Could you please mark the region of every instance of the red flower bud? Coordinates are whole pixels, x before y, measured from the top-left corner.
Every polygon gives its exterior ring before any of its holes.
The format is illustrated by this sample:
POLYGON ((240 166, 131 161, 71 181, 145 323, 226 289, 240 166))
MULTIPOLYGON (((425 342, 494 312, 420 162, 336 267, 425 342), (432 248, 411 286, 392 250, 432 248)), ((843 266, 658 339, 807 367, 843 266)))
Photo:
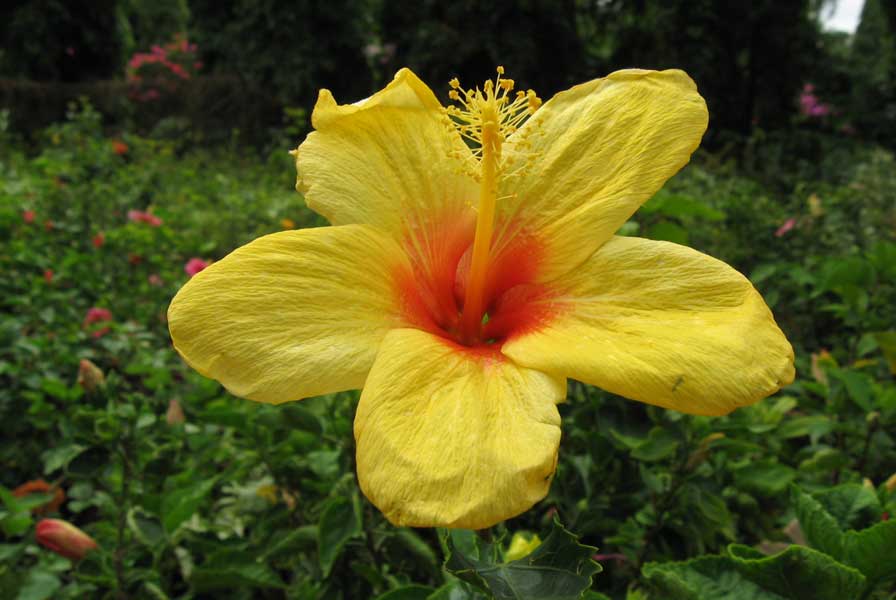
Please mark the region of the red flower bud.
POLYGON ((65 521, 57 519, 43 519, 36 525, 36 538, 38 543, 58 554, 72 560, 80 560, 91 550, 97 548, 97 544, 92 538, 75 526, 65 521))
POLYGON ((12 491, 13 496, 18 497, 24 497, 34 493, 47 493, 53 495, 52 499, 44 504, 34 507, 31 510, 34 514, 43 515, 57 510, 65 500, 65 494, 62 489, 51 485, 42 479, 27 482, 19 486, 12 491))

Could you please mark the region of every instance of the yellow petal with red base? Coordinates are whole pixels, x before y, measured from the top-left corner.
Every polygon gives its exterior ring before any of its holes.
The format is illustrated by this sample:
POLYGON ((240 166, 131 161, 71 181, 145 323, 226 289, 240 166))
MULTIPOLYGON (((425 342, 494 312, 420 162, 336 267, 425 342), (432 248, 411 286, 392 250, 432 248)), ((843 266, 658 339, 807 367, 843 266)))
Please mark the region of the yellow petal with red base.
POLYGON ((747 279, 724 263, 689 248, 670 243, 634 238, 615 237, 557 285, 549 299, 540 301, 552 318, 537 329, 510 338, 501 351, 520 365, 574 378, 629 398, 693 414, 723 415, 738 407, 754 403, 793 381, 793 351, 763 300, 747 279))
POLYGON ((509 140, 499 193, 498 214, 501 230, 497 237, 502 241, 517 230, 536 231, 551 242, 550 253, 538 276, 543 282, 565 273, 586 259, 671 177, 689 161, 708 124, 707 108, 693 81, 680 70, 657 71, 623 70, 560 92, 543 105, 509 140))
POLYGON ((393 523, 399 526, 485 528, 527 510, 546 495, 556 466, 560 418, 555 405, 565 398, 565 379, 515 365, 492 348, 469 349, 417 329, 398 329, 386 335, 363 391, 355 419, 358 477, 363 492, 393 523))
POLYGON ((407 259, 393 240, 370 226, 352 225, 281 232, 259 238, 198 273, 177 293, 168 310, 169 329, 176 349, 195 370, 219 381, 234 394, 261 402, 278 403, 362 386, 384 334, 399 323, 393 271, 408 271, 407 259))
POLYGON ((295 152, 298 175, 297 189, 304 194, 308 206, 328 219, 335 225, 354 223, 372 224, 393 232, 424 227, 438 220, 454 219, 465 213, 470 213, 477 196, 477 186, 471 178, 462 174, 464 157, 470 158, 470 152, 454 129, 433 92, 408 69, 401 69, 387 87, 370 97, 354 104, 338 105, 329 90, 322 90, 311 117, 315 129, 295 152))

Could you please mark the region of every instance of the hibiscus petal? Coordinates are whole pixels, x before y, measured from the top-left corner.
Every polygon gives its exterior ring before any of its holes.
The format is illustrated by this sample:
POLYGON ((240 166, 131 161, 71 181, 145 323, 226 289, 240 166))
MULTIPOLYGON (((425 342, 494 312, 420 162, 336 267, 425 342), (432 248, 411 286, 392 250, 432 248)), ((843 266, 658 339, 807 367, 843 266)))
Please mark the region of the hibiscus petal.
POLYGON ((331 392, 361 387, 376 355, 377 348, 385 333, 396 325, 397 303, 391 272, 407 261, 395 242, 370 226, 353 225, 281 232, 259 238, 198 273, 177 293, 168 310, 169 328, 175 347, 194 370, 218 380, 236 395, 263 402, 278 403, 331 392))
POLYGON ((547 281, 576 267, 612 236, 621 225, 674 174, 686 164, 699 143, 708 123, 707 109, 692 80, 684 72, 676 70, 660 71, 625 70, 576 86, 558 94, 544 104, 524 126, 510 138, 497 210, 505 239, 521 227, 536 231, 551 239, 550 258, 543 267, 539 279, 547 281))
POLYGON ((563 290, 552 300, 553 319, 536 331, 521 334, 505 343, 501 351, 520 365, 563 375, 590 383, 625 397, 693 414, 721 415, 764 398, 794 380, 793 351, 758 292, 741 274, 722 262, 691 249, 671 243, 616 236, 562 281, 563 290))
POLYGON ((396 525, 426 527, 437 526, 481 529, 525 511, 546 495, 554 471, 560 437, 559 415, 555 405, 565 398, 565 380, 517 366, 493 351, 474 351, 416 329, 397 329, 386 335, 364 388, 355 418, 358 478, 365 495, 396 525))
POLYGON ((469 205, 477 199, 478 187, 471 178, 463 174, 462 157, 470 158, 470 152, 454 129, 433 92, 408 69, 402 69, 385 89, 358 103, 338 106, 329 90, 322 90, 312 116, 312 122, 317 131, 311 133, 295 152, 298 175, 297 189, 304 194, 308 206, 335 224, 363 223, 376 225, 390 231, 424 225, 438 218, 450 218, 471 210, 469 205))

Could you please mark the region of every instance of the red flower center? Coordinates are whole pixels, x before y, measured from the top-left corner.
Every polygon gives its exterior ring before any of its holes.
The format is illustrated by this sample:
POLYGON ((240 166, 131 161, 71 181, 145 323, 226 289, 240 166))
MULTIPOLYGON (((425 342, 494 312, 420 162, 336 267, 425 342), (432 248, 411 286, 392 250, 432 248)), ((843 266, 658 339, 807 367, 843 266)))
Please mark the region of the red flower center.
POLYGON ((444 219, 433 225, 408 228, 403 244, 412 269, 401 268, 394 276, 403 315, 409 325, 432 333, 461 346, 486 350, 499 350, 502 343, 510 337, 528 331, 546 322, 553 312, 547 300, 551 291, 548 286, 535 282, 545 254, 545 245, 538 237, 523 230, 512 236, 499 237, 492 242, 484 292, 484 311, 479 329, 471 334, 462 330, 460 322, 469 275, 476 218, 469 213, 455 218, 444 219))

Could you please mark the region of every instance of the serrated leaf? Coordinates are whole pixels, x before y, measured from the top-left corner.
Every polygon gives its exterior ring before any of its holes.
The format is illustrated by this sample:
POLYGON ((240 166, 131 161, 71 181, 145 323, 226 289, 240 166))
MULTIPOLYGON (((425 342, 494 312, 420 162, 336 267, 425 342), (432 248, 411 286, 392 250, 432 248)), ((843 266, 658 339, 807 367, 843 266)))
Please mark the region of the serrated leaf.
POLYGON ((860 531, 850 530, 844 531, 838 521, 819 500, 793 486, 792 492, 798 520, 809 544, 843 563, 856 568, 866 576, 871 587, 882 581, 896 577, 896 521, 885 521, 860 531))
POLYGON ((327 504, 322 513, 318 527, 318 551, 320 566, 324 576, 328 576, 334 563, 341 553, 347 541, 362 534, 362 523, 359 507, 355 499, 345 498, 334 498, 327 504))
POLYGON ((457 547, 452 536, 447 536, 446 543, 448 551, 445 568, 458 577, 491 593, 495 600, 578 600, 591 585, 593 575, 601 571, 600 565, 591 559, 597 548, 579 544, 576 537, 554 519, 551 529, 540 546, 532 553, 521 559, 505 563, 497 563, 495 546, 481 541, 476 553, 464 553, 457 547))
POLYGON ((641 570, 650 585, 656 589, 664 600, 799 600, 841 600, 860 597, 865 585, 865 578, 856 570, 841 564, 823 553, 801 546, 792 546, 780 553, 770 557, 760 556, 753 549, 732 544, 728 555, 704 556, 684 562, 660 563, 649 563, 641 570))
POLYGON ((864 485, 856 484, 842 484, 835 487, 813 494, 814 498, 836 519, 842 530, 859 529, 874 525, 880 521, 883 511, 879 500, 875 492, 864 485))

